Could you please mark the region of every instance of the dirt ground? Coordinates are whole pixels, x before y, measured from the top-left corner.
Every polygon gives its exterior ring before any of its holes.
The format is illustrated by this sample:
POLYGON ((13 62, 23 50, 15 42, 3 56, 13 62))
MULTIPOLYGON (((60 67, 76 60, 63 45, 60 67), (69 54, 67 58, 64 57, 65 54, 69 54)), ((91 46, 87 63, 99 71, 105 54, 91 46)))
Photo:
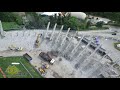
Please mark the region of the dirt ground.
MULTIPOLYGON (((86 78, 92 75, 95 76, 99 75, 102 72, 98 72, 97 69, 98 67, 100 71, 100 69, 103 63, 104 64, 105 62, 109 62, 109 60, 105 58, 100 62, 99 63, 100 58, 103 58, 98 54, 94 54, 91 58, 87 59, 91 54, 94 51, 89 48, 84 51, 79 58, 77 56, 84 48, 85 46, 82 42, 79 46, 74 53, 74 55, 73 55, 70 53, 75 46, 76 46, 78 42, 77 39, 73 38, 75 39, 66 40, 65 41, 62 47, 60 45, 65 36, 65 33, 63 33, 60 37, 58 42, 56 42, 56 39, 58 35, 58 31, 54 32, 57 34, 54 34, 52 41, 50 41, 46 39, 42 38, 44 37, 44 30, 27 30, 25 31, 14 31, 6 32, 5 37, 1 39, 0 40, 0 56, 5 56, 3 57, 12 56, 21 56, 26 53, 28 53, 33 59, 31 62, 32 65, 36 67, 36 70, 44 64, 49 64, 50 68, 46 69, 46 73, 44 76, 44 77, 49 78, 86 78), (52 65, 40 58, 39 55, 40 52, 45 52, 52 51, 54 50, 59 51, 59 53, 58 57, 54 57, 55 61, 56 62, 52 65), (35 48, 34 45, 38 34, 42 34, 43 35, 40 39, 40 46, 39 48, 35 48), (13 45, 17 47, 23 47, 23 51, 12 51, 7 48, 11 45, 13 45), (66 51, 66 48, 69 44, 71 40, 72 40, 72 42, 68 48, 66 51), (72 60, 64 56, 67 55, 68 57, 71 56, 72 60), (87 61, 87 65, 86 63, 87 61), (93 73, 94 71, 94 75, 93 73)), ((116 57, 119 57, 117 58, 115 58, 114 54, 113 57, 115 60, 119 58, 120 53, 119 51, 118 51, 112 46, 114 42, 116 42, 118 41, 110 40, 109 39, 102 43, 102 47, 106 49, 110 52, 112 52, 108 54, 112 54, 116 53, 116 57)), ((105 38, 101 38, 100 41, 101 43, 104 39, 105 41, 105 38)), ((85 34, 84 32, 83 34, 85 34)))

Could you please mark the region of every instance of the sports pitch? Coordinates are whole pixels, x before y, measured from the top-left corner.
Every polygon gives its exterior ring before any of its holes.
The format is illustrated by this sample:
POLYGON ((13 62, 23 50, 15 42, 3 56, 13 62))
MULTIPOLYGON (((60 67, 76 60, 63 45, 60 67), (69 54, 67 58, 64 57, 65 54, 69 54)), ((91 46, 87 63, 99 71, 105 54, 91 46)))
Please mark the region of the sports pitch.
MULTIPOLYGON (((9 78, 43 78, 41 76, 37 71, 27 60, 22 57, 0 57, 0 67, 8 79, 9 78), (18 64, 11 64, 13 63, 20 63, 18 64)), ((3 76, 1 72, 0 73, 0 78, 3 78, 3 76)))

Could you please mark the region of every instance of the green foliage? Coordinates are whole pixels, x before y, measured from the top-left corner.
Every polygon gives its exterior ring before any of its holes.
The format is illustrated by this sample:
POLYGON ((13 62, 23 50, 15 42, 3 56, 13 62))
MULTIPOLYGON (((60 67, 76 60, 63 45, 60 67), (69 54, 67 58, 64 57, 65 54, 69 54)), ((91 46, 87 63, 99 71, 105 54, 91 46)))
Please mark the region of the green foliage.
POLYGON ((42 28, 46 28, 47 23, 48 25, 49 19, 47 16, 43 16, 36 14, 38 13, 32 12, 28 12, 27 15, 30 15, 31 19, 26 26, 26 28, 30 29, 28 28, 34 28, 38 29, 42 28))
POLYGON ((77 30, 77 29, 80 25, 80 24, 79 20, 75 17, 70 17, 67 19, 66 17, 65 20, 64 25, 66 25, 66 28, 70 28, 69 27, 73 30, 77 30))
POLYGON ((60 13, 57 17, 56 13, 54 16, 43 16, 39 15, 34 12, 28 12, 27 14, 31 15, 32 19, 27 26, 29 26, 27 28, 33 27, 36 28, 46 28, 47 25, 50 20, 50 28, 53 28, 55 24, 56 23, 57 23, 57 27, 61 27, 61 25, 64 25, 64 30, 68 30, 66 29, 71 28, 71 30, 76 30, 85 29, 89 27, 90 25, 89 21, 87 24, 87 17, 85 20, 81 21, 75 17, 74 17, 69 14, 68 16, 64 16, 62 17, 60 13))
POLYGON ((14 12, 0 12, 0 20, 3 22, 15 22, 20 25, 23 23, 22 18, 22 17, 18 15, 13 13, 14 12))
MULTIPOLYGON (((0 57, 0 66, 5 73, 8 79, 9 78, 31 78, 30 74, 26 71, 26 70, 21 64, 17 65, 15 65, 16 67, 15 68, 12 66, 11 68, 10 64, 11 65, 12 62, 22 62, 28 70, 33 76, 35 78, 41 78, 41 76, 36 70, 27 60, 22 57, 0 57), (19 75, 12 75, 17 73, 15 71, 14 73, 13 68, 15 69, 14 70, 18 72, 19 70, 19 75), (13 70, 9 70, 6 69, 8 68, 9 65, 10 67, 10 69, 11 69, 13 70), (8 71, 9 72, 5 72, 6 71, 6 70, 8 71)), ((2 78, 1 76, 0 78, 2 78)))
POLYGON ((62 20, 63 22, 62 17, 60 13, 57 20, 57 24, 60 25, 62 25, 62 20))
POLYGON ((86 25, 86 28, 89 28, 91 26, 91 22, 89 20, 86 25))
POLYGON ((102 28, 103 24, 104 24, 103 21, 98 22, 96 23, 96 27, 101 28, 102 28))
POLYGON ((22 17, 21 17, 17 15, 15 17, 15 21, 18 25, 22 25, 23 24, 23 20, 22 17))
POLYGON ((11 22, 15 20, 15 19, 13 15, 13 13, 9 12, 0 12, 0 20, 6 22, 11 22))
MULTIPOLYGON (((57 27, 61 27, 61 25, 64 25, 64 30, 68 30, 66 29, 71 28, 71 30, 86 30, 90 28, 91 24, 91 22, 86 20, 88 19, 87 18, 84 20, 79 20, 78 18, 74 17, 69 14, 70 15, 66 16, 64 14, 63 18, 60 13, 57 17, 56 13, 54 16, 43 16, 39 15, 34 12, 28 12, 27 14, 31 15, 32 19, 29 23, 28 25, 29 27, 27 28, 33 27, 38 29, 39 28, 46 28, 47 25, 50 20, 50 28, 53 28, 55 24, 56 23, 57 23, 57 27)), ((102 22, 99 23, 98 24, 97 22, 96 27, 101 28, 102 28, 102 22)))
POLYGON ((19 29, 21 27, 19 25, 14 22, 2 22, 3 29, 6 31, 10 30, 11 29, 19 29))
POLYGON ((98 16, 111 19, 111 20, 116 21, 119 23, 120 23, 120 12, 86 12, 86 13, 91 15, 98 16))
POLYGON ((90 28, 89 26, 89 30, 102 30, 109 29, 109 27, 102 26, 104 27, 99 28, 95 26, 91 26, 90 28))

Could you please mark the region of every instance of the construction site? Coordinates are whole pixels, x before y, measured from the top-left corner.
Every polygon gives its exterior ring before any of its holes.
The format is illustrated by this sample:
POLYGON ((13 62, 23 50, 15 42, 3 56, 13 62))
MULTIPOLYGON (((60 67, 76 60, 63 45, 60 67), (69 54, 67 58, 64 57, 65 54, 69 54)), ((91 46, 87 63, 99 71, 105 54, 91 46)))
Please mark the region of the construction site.
POLYGON ((46 30, 39 29, 35 30, 27 30, 11 31, 5 32, 2 28, 2 24, 1 27, 0 50, 0 57, 21 56, 22 56, 26 53, 32 58, 28 61, 30 61, 31 65, 33 65, 40 74, 42 77, 49 78, 119 78, 120 76, 120 68, 119 64, 120 58, 120 51, 116 50, 113 45, 113 43, 118 42, 120 42, 120 32, 118 32, 116 36, 112 35, 113 30, 111 27, 109 30, 105 30, 99 31, 101 30, 95 31, 72 31, 69 27, 68 30, 63 30, 64 25, 61 26, 60 30, 56 30, 57 22, 54 26, 52 30, 49 30, 50 22, 49 22, 47 26, 46 30))

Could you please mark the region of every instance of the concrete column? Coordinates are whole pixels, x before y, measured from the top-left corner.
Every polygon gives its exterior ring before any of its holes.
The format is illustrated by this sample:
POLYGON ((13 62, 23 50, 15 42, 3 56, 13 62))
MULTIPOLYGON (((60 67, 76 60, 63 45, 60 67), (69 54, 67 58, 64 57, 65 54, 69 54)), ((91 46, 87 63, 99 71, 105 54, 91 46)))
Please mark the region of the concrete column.
POLYGON ((25 36, 25 31, 23 31, 23 36, 25 36))
POLYGON ((90 41, 89 42, 83 50, 84 51, 81 51, 75 59, 81 56, 86 49, 87 49, 90 44, 91 44, 92 40, 90 41))
POLYGON ((79 46, 81 42, 84 37, 84 34, 81 39, 80 39, 78 43, 73 49, 71 52, 72 55, 73 53, 77 48, 79 46))
POLYGON ((62 41, 58 50, 58 51, 62 51, 60 50, 63 46, 65 41, 68 34, 70 30, 70 28, 68 28, 67 33, 66 32, 65 36, 62 41))
POLYGON ((101 65, 101 62, 103 59, 104 58, 108 55, 106 53, 103 57, 98 60, 95 61, 98 61, 90 71, 86 74, 88 77, 92 75, 91 74, 97 70, 101 65))
POLYGON ((18 37, 18 33, 17 31, 17 35, 18 37))
POLYGON ((53 38, 53 37, 57 24, 57 22, 54 26, 53 31, 52 29, 52 33, 50 39, 51 41, 53 38))
POLYGON ((93 56, 96 52, 102 45, 101 45, 97 46, 97 47, 87 59, 91 58, 91 56, 93 56))
POLYGON ((55 44, 51 47, 54 47, 58 42, 60 38, 64 25, 62 25, 60 31, 59 29, 59 34, 58 34, 56 39, 55 40, 55 44))
POLYGON ((68 28, 68 30, 61 44, 61 47, 63 45, 69 32, 70 30, 70 28, 68 28))
POLYGON ((11 32, 11 36, 12 38, 12 34, 11 32))
POLYGON ((103 58, 104 58, 109 54, 105 54, 102 58, 99 59, 99 62, 103 60, 103 58))
POLYGON ((55 41, 56 42, 58 42, 60 36, 63 29, 64 25, 62 25, 58 35, 55 41))
POLYGON ((107 56, 108 52, 106 52, 106 53, 103 57, 98 60, 95 61, 97 61, 94 65, 86 74, 88 76, 89 76, 98 69, 96 68, 99 68, 99 65, 100 67, 102 63, 101 62, 103 59, 104 58, 107 56))
POLYGON ((97 65, 93 67, 94 68, 85 75, 89 78, 91 78, 93 76, 96 71, 100 70, 103 66, 102 64, 98 63, 99 64, 95 64, 97 65))
POLYGON ((90 61, 86 61, 91 59, 90 58, 96 53, 96 52, 101 46, 100 44, 98 47, 97 45, 97 48, 93 51, 91 55, 86 58, 83 63, 82 65, 81 63, 81 67, 82 69, 89 64, 90 61))
POLYGON ((75 35, 76 37, 77 32, 75 32, 75 33, 72 38, 71 38, 69 43, 67 47, 64 49, 63 53, 63 55, 65 51, 69 48, 72 43, 72 41, 74 37, 75 35))
POLYGON ((45 33, 44 38, 46 38, 48 30, 49 30, 50 22, 48 22, 47 29, 45 33))
POLYGON ((28 36, 30 36, 30 29, 29 32, 28 36))
POLYGON ((0 33, 3 37, 4 36, 4 32, 1 21, 0 19, 0 33))
POLYGON ((36 31, 34 35, 35 35, 36 37, 37 33, 36 31))

